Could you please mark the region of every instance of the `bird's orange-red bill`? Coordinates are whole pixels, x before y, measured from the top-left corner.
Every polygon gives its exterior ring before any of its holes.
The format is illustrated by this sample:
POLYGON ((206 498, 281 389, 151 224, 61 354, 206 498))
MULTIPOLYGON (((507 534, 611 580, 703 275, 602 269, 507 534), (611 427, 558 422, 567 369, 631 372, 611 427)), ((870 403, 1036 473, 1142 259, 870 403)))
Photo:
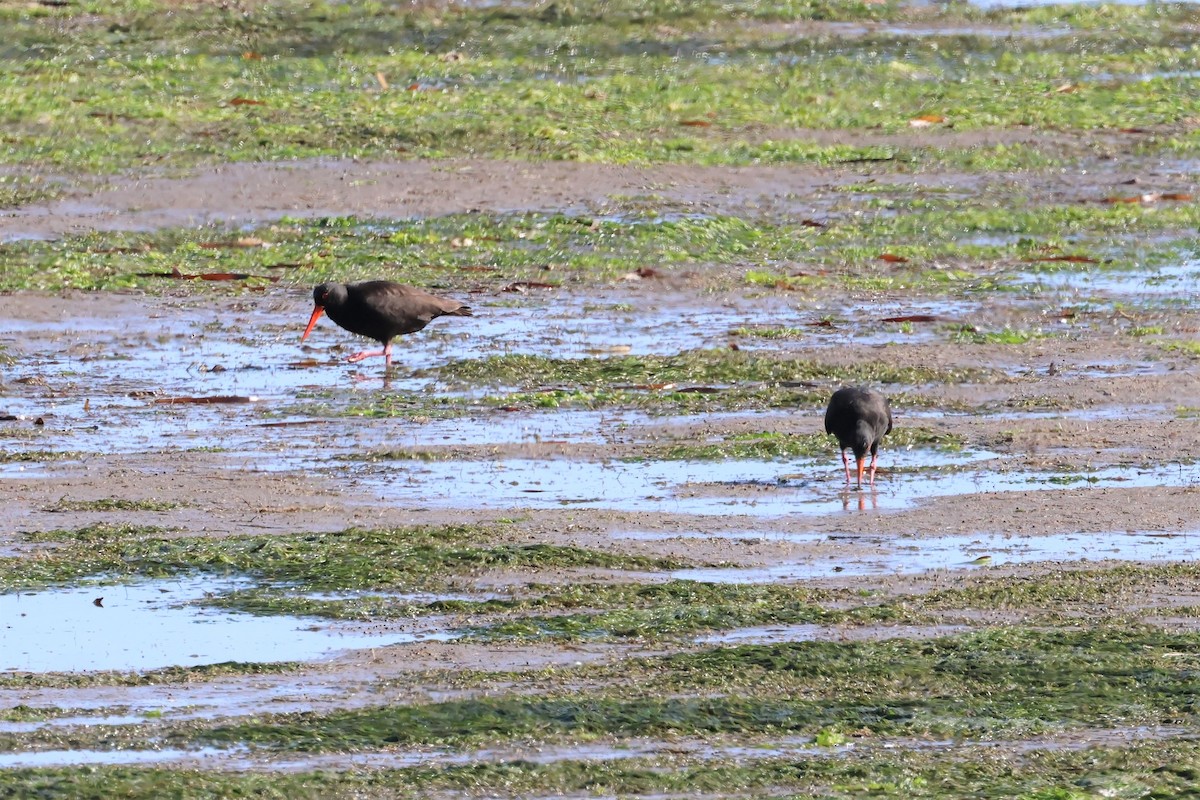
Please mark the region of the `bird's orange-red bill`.
POLYGON ((302 336, 302 341, 304 341, 313 329, 324 310, 323 306, 316 306, 305 330, 302 336))
POLYGON ((866 463, 865 459, 859 459, 857 462, 857 476, 859 485, 861 485, 863 478, 866 463))

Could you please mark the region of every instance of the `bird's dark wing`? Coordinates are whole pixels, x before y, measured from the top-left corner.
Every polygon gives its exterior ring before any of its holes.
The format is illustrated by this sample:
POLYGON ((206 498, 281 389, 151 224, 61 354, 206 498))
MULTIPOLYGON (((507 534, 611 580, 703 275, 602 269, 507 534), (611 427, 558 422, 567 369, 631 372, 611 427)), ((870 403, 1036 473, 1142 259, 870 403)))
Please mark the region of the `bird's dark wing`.
POLYGON ((852 420, 856 415, 856 395, 850 390, 845 387, 833 393, 831 397, 825 415, 825 429, 827 434, 840 435, 839 431, 843 431, 848 423, 853 428, 852 420))
POLYGON ((436 317, 457 312, 466 307, 456 300, 440 297, 414 287, 388 281, 368 281, 357 285, 366 289, 370 304, 374 310, 393 319, 408 319, 426 324, 436 317))

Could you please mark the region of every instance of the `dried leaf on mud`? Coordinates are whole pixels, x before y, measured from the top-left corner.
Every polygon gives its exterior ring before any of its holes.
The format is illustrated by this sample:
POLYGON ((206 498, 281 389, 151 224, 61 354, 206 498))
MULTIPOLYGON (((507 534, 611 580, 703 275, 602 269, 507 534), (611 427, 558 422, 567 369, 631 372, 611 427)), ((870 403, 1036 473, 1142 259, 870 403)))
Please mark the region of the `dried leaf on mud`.
POLYGON ((149 252, 153 249, 148 243, 136 246, 123 246, 104 248, 95 248, 88 251, 94 254, 137 254, 149 252))
POLYGON ((926 114, 909 120, 910 127, 931 127, 929 126, 944 124, 947 120, 945 116, 934 114, 926 114))
POLYGON ((650 267, 641 267, 622 276, 622 279, 626 281, 633 281, 645 279, 661 278, 663 276, 660 271, 650 267))
POLYGON ((614 385, 614 389, 626 391, 653 391, 670 390, 676 387, 676 383, 646 383, 644 384, 626 384, 614 385))
POLYGON ((1025 259, 1026 262, 1055 262, 1078 263, 1099 263, 1097 259, 1089 257, 1077 255, 1059 255, 1055 256, 1043 256, 1025 259))
POLYGON ((218 395, 214 396, 175 396, 158 398, 154 399, 154 404, 190 404, 201 405, 224 404, 241 404, 258 402, 259 398, 255 396, 218 395))
POLYGON ((1106 203, 1142 203, 1147 204, 1162 201, 1178 201, 1183 202, 1190 201, 1194 199, 1191 194, 1178 192, 1170 193, 1148 193, 1140 195, 1123 197, 1119 196, 1112 196, 1104 198, 1101 202, 1106 203))
POLYGON ((910 259, 890 253, 884 253, 877 257, 880 260, 890 263, 907 263, 910 259))
POLYGON ((280 280, 279 276, 267 276, 242 273, 218 272, 220 273, 204 273, 197 275, 191 277, 206 281, 237 281, 255 279, 277 282, 280 280))
POLYGON ((272 282, 280 281, 280 276, 257 275, 246 273, 221 272, 194 274, 181 272, 178 268, 174 268, 169 272, 144 272, 134 273, 138 277, 158 277, 182 280, 227 281, 237 281, 257 279, 272 282))
POLYGON ((268 247, 268 243, 261 239, 256 237, 241 237, 237 239, 226 241, 219 241, 199 243, 198 246, 205 249, 222 249, 247 248, 268 247))
POLYGON ((558 284, 533 281, 518 281, 509 284, 502 289, 503 292, 524 292, 533 289, 554 289, 559 288, 558 284))
POLYGON ((909 315, 902 315, 882 318, 879 322, 890 323, 923 322, 936 322, 942 319, 936 315, 924 314, 911 314, 909 315))

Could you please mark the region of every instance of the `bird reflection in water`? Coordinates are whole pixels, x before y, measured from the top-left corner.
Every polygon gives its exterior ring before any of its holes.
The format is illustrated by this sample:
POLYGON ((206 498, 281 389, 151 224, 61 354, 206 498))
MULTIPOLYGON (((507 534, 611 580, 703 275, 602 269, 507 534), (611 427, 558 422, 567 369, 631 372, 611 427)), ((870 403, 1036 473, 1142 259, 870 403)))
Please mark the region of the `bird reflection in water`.
POLYGON ((848 488, 844 490, 840 494, 844 511, 850 511, 852 498, 857 500, 857 511, 863 511, 867 510, 868 500, 872 510, 878 509, 878 493, 873 487, 868 490, 860 490, 854 491, 848 488))

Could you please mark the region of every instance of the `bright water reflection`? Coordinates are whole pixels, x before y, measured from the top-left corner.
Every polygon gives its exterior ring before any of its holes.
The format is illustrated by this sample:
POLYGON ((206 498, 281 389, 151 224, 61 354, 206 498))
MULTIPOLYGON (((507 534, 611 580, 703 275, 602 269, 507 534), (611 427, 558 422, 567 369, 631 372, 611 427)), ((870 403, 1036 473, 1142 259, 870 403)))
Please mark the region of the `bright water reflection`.
POLYGON ((258 616, 199 605, 193 601, 252 585, 250 581, 207 577, 193 577, 113 585, 93 585, 0 595, 0 670, 17 671, 145 670, 177 665, 192 666, 232 661, 269 662, 318 659, 345 650, 437 638, 454 638, 450 633, 416 635, 400 632, 366 633, 327 621, 286 616, 258 616), (103 597, 101 606, 93 601, 103 597))

